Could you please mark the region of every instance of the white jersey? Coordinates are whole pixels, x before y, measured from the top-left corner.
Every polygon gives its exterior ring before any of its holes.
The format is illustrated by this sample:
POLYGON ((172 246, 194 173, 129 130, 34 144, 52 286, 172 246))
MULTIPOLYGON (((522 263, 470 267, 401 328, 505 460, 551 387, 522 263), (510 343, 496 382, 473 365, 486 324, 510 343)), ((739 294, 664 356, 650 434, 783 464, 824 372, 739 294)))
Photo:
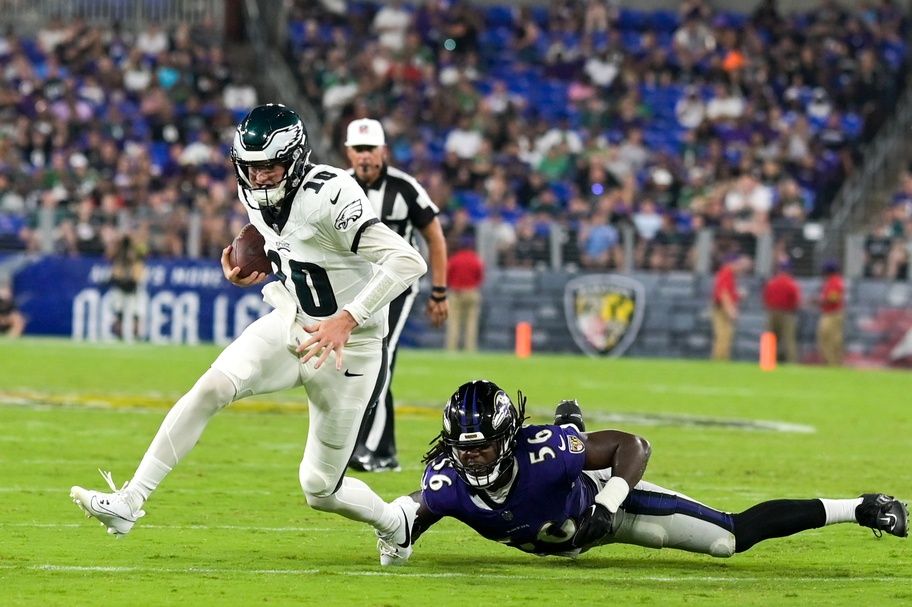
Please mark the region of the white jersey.
MULTIPOLYGON (((343 170, 327 165, 314 165, 307 171, 292 202, 274 217, 246 203, 250 221, 264 237, 267 255, 277 271, 275 275, 298 302, 298 319, 304 326, 333 315, 351 302, 373 276, 374 267, 371 262, 357 254, 359 240, 364 229, 379 222, 360 185, 343 170)), ((352 337, 383 337, 386 333, 386 306, 381 313, 376 313, 353 330, 352 337)), ((245 201, 244 192, 239 188, 240 200, 245 201)))

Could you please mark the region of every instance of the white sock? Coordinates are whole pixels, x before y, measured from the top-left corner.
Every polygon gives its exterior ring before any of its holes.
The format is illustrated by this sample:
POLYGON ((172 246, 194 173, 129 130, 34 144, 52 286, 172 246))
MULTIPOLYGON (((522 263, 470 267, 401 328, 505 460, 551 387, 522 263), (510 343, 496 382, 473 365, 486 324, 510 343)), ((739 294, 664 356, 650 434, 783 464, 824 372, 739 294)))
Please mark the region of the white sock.
POLYGON ((309 495, 308 500, 311 506, 321 510, 330 511, 355 521, 368 523, 382 534, 387 535, 397 531, 401 525, 402 518, 398 508, 385 503, 366 483, 358 479, 345 476, 339 490, 331 496, 318 498, 309 495))
POLYGON ((159 484, 173 468, 167 465, 151 454, 147 452, 138 466, 134 475, 127 488, 127 495, 134 510, 139 510, 159 484))
POLYGON ((826 520, 825 525, 838 523, 857 522, 855 514, 856 507, 862 503, 862 498, 842 499, 826 499, 820 498, 825 510, 826 520))

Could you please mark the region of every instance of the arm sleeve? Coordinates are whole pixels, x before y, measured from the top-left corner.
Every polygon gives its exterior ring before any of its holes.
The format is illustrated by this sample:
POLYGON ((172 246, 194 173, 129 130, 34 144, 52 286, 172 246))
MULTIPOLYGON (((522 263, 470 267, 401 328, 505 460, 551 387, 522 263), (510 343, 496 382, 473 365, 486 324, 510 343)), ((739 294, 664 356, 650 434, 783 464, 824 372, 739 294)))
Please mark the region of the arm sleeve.
POLYGON ((373 277, 355 297, 353 301, 343 307, 360 325, 399 295, 428 270, 426 263, 419 253, 402 238, 382 223, 373 223, 362 230, 357 248, 357 254, 374 263, 377 267, 373 277))

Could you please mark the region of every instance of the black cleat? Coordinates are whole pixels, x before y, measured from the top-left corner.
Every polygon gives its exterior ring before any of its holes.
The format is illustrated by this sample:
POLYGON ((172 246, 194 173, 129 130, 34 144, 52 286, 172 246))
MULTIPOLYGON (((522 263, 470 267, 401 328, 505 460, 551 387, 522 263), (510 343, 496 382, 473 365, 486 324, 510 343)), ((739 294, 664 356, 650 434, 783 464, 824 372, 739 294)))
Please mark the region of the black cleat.
POLYGON ((395 456, 379 456, 365 450, 356 450, 349 462, 348 467, 353 470, 361 472, 371 472, 400 471, 401 468, 397 459, 395 456))
POLYGON ((362 446, 357 446, 348 463, 348 468, 360 472, 366 472, 365 463, 371 458, 372 453, 362 446))
POLYGON ((856 519, 859 525, 871 528, 876 536, 880 537, 885 532, 898 537, 908 537, 908 510, 907 505, 891 496, 883 494, 863 494, 861 497, 863 501, 855 510, 856 519))
POLYGON ((372 472, 401 471, 401 467, 396 457, 394 456, 379 456, 373 455, 365 464, 366 472, 372 472))
POLYGON ((580 406, 576 400, 564 400, 558 404, 555 411, 554 425, 564 425, 569 424, 573 426, 580 432, 585 432, 585 425, 580 406))

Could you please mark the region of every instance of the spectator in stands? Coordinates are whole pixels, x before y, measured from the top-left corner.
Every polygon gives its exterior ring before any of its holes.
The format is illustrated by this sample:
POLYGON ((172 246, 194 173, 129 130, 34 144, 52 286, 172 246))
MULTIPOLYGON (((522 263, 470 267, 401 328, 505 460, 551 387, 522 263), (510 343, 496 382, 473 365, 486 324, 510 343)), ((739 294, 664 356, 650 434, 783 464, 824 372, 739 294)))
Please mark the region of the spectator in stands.
POLYGON ((478 251, 484 263, 493 266, 501 266, 516 244, 516 234, 514 226, 508 221, 504 213, 500 210, 495 210, 476 224, 477 232, 479 236, 479 247, 478 251))
POLYGON ((471 160, 478 153, 482 146, 483 137, 480 131, 472 125, 472 121, 469 116, 465 115, 459 119, 458 126, 450 131, 446 138, 444 148, 447 152, 455 154, 460 160, 471 160))
POLYGON ((580 227, 578 238, 581 255, 581 262, 584 267, 592 269, 605 269, 611 267, 619 268, 623 267, 623 252, 618 229, 609 222, 610 217, 608 209, 597 209, 580 227))
POLYGON ((885 278, 887 274, 887 261, 893 242, 893 233, 887 214, 882 214, 873 228, 866 237, 864 246, 865 258, 865 276, 871 278, 885 278))
POLYGON ((130 342, 139 336, 140 329, 139 288, 145 272, 144 253, 136 244, 131 236, 127 234, 122 236, 110 251, 111 271, 110 286, 112 297, 112 305, 115 315, 112 333, 125 341, 130 342))
POLYGON ((18 338, 23 334, 26 324, 26 320, 23 314, 19 311, 13 296, 12 290, 8 284, 0 284, 0 335, 4 335, 11 338, 18 338))
POLYGON ((480 313, 481 309, 481 287, 484 281, 484 264, 475 249, 474 238, 464 238, 459 244, 457 250, 448 258, 447 280, 449 291, 449 315, 446 328, 446 348, 450 351, 458 350, 462 340, 462 349, 469 352, 477 351, 480 313))
POLYGON ((688 129, 695 129, 701 126, 706 116, 706 106, 699 94, 697 87, 693 85, 689 85, 685 90, 684 94, 678 101, 675 106, 675 115, 680 125, 688 129))
POLYGON ((535 20, 530 7, 526 5, 522 5, 514 22, 513 35, 511 39, 511 47, 513 51, 522 62, 529 64, 536 63, 540 58, 537 46, 542 37, 542 32, 535 20))
POLYGON ((734 227, 737 232, 758 235, 768 232, 769 227, 769 213, 772 207, 773 194, 769 187, 763 185, 752 173, 745 173, 738 178, 735 184, 725 196, 725 205, 726 211, 736 217, 734 227))
POLYGON ((664 272, 683 269, 688 270, 693 270, 694 237, 692 233, 685 232, 680 229, 674 215, 670 213, 664 213, 662 226, 646 249, 645 262, 644 268, 664 272))
POLYGON ((763 300, 767 315, 767 330, 775 334, 777 339, 777 359, 789 363, 794 363, 798 361, 797 343, 797 313, 801 303, 801 295, 800 288, 792 274, 792 266, 790 261, 784 260, 778 263, 777 271, 767 282, 763 291, 763 300))
MULTIPOLYGON (((643 187, 664 150, 670 150, 676 162, 666 166, 677 182, 694 165, 706 170, 705 184, 723 184, 722 197, 733 187, 726 180, 769 159, 780 165, 782 174, 771 180, 764 172, 761 186, 777 190, 782 179, 795 179, 808 216, 820 218, 858 155, 859 143, 871 138, 893 109, 906 72, 908 18, 889 2, 871 10, 863 4, 780 15, 773 2, 764 3, 743 27, 743 15, 713 10, 705 0, 681 1, 675 20, 629 18, 631 9, 602 1, 555 4, 544 18, 540 8, 521 7, 485 23, 488 13, 470 2, 369 3, 342 16, 320 2, 290 2, 290 63, 299 69, 302 91, 318 109, 326 92, 325 133, 341 133, 349 119, 367 114, 406 115, 392 151, 404 150, 400 163, 416 173, 408 154, 423 168, 444 170, 439 145, 462 116, 469 116, 473 134, 459 147, 474 147, 448 179, 450 188, 476 190, 495 165, 511 166, 508 186, 517 195, 524 181, 518 177, 545 157, 530 144, 552 129, 562 129, 574 166, 565 167, 560 153, 548 160, 549 179, 579 182, 584 195, 598 196, 595 185, 606 189, 635 176, 633 201, 652 196, 663 213, 667 204, 643 187), (700 119, 700 112, 675 113, 680 101, 690 98, 688 84, 711 105, 711 119, 700 119), (550 47, 554 80, 546 81, 540 68, 550 47), (579 164, 592 150, 605 152, 605 161, 579 164), (576 137, 583 142, 585 152, 574 151, 576 137)), ((147 27, 135 36, 125 29, 108 32, 75 19, 43 25, 36 43, 21 34, 9 33, 0 96, 3 164, 25 204, 0 226, 0 237, 36 214, 41 190, 58 186, 65 191, 51 222, 42 223, 38 239, 5 238, 19 247, 60 243, 60 219, 72 216, 79 200, 93 188, 94 199, 114 189, 123 199, 121 217, 138 236, 149 198, 171 188, 181 192, 196 168, 177 162, 198 141, 219 150, 233 132, 232 114, 253 91, 238 91, 220 40, 204 23, 147 27), (122 160, 131 145, 144 149, 135 160, 122 160), (199 131, 201 121, 213 134, 210 144, 199 131), (66 163, 78 153, 89 162, 66 163)), ((180 196, 174 205, 178 237, 150 236, 151 254, 197 254, 183 246, 203 197, 180 196)), ((883 275, 903 275, 909 254, 907 234, 892 237, 881 263, 883 275)), ((206 233, 218 233, 218 219, 231 217, 231 200, 206 207, 206 233)), ((714 201, 694 225, 726 225, 731 211, 715 211, 714 201)), ((233 179, 208 162, 203 169, 231 190, 233 179)), ((765 226, 741 217, 737 223, 749 237, 765 226)), ((786 228, 799 229, 804 219, 795 212, 786 228)), ((491 212, 484 200, 472 212, 477 217, 491 212)), ((781 219, 780 209, 799 210, 795 204, 771 209, 781 219)), ((695 197, 687 196, 677 208, 686 208, 695 197)), ((523 209, 531 198, 516 197, 523 209)))
POLYGON ((794 228, 799 228, 803 226, 806 220, 806 201, 805 196, 797 182, 791 178, 785 178, 778 183, 778 200, 772 212, 774 229, 794 228))
POLYGON ((406 34, 411 24, 412 17, 409 11, 404 8, 402 0, 393 0, 381 6, 375 15, 372 24, 372 29, 377 33, 382 46, 393 51, 399 51, 404 47, 406 34))
POLYGON ((819 351, 826 365, 837 366, 842 365, 843 357, 845 287, 838 263, 832 260, 827 260, 824 264, 822 269, 825 279, 817 302, 820 308, 820 316, 817 327, 817 340, 819 351))
POLYGON ((684 62, 691 64, 697 64, 704 60, 708 54, 714 51, 716 47, 716 40, 711 30, 702 19, 698 10, 692 10, 685 15, 683 25, 673 34, 673 47, 678 57, 684 62))
POLYGON ((603 90, 610 88, 619 74, 623 57, 616 49, 612 49, 607 45, 587 57, 583 68, 584 72, 592 83, 603 90))
POLYGON ((516 225, 516 242, 512 252, 508 256, 505 265, 509 266, 529 268, 547 267, 550 253, 550 245, 547 235, 547 225, 537 226, 532 215, 525 215, 519 219, 516 225))
POLYGON ((445 237, 448 251, 454 251, 459 248, 464 238, 475 238, 475 227, 471 216, 468 210, 463 206, 452 209, 450 216, 441 216, 441 221, 444 225, 445 237))
POLYGON ((743 116, 747 109, 745 99, 734 85, 728 86, 721 84, 714 86, 714 95, 709 101, 706 106, 706 118, 712 122, 734 122, 743 116))
POLYGON ((637 240, 637 244, 635 253, 638 267, 645 267, 645 255, 647 249, 662 227, 664 222, 663 216, 652 199, 646 199, 641 202, 637 211, 632 214, 632 221, 635 229, 637 240))
POLYGON ((730 360, 736 320, 737 320, 741 295, 737 283, 737 277, 747 272, 752 267, 752 259, 741 252, 728 255, 725 262, 715 275, 712 299, 711 317, 713 333, 712 358, 716 360, 730 360))

